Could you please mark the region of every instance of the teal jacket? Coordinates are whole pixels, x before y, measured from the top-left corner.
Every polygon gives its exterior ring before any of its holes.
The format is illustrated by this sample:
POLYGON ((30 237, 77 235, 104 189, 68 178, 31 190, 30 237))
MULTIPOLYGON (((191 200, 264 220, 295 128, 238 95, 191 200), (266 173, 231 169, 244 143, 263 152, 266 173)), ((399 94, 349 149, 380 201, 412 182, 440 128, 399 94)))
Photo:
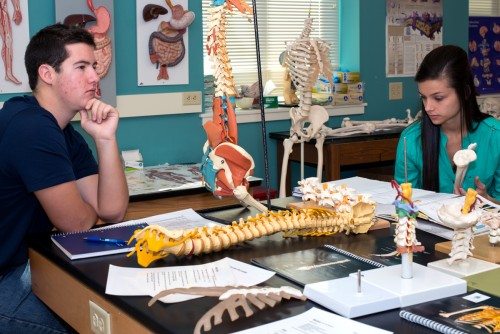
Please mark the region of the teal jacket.
MULTIPOLYGON (((475 189, 474 180, 475 176, 479 176, 480 181, 486 185, 488 194, 498 200, 500 200, 500 120, 490 117, 481 122, 475 132, 467 134, 462 141, 462 148, 465 149, 472 143, 478 143, 475 151, 477 155, 477 160, 469 164, 462 187, 466 190, 469 188, 475 189)), ((422 172, 423 168, 421 138, 421 124, 418 120, 403 131, 398 144, 395 168, 395 178, 398 183, 405 183, 404 150, 404 142, 403 138, 406 137, 407 171, 408 182, 412 183, 413 188, 422 188, 422 172)), ((440 131, 439 176, 439 182, 440 192, 445 193, 453 193, 455 174, 446 151, 447 137, 440 131)))

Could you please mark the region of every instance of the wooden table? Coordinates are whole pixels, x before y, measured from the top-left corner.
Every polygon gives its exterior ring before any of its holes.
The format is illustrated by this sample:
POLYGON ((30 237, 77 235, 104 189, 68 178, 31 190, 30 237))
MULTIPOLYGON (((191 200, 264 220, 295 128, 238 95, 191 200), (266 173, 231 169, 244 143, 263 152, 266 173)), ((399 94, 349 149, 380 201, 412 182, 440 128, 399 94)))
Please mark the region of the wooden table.
MULTIPOLYGON (((341 167, 346 166, 380 162, 395 160, 398 141, 403 128, 393 128, 385 130, 379 130, 371 134, 360 134, 341 137, 326 137, 323 150, 324 159, 323 157, 325 171, 324 175, 326 181, 331 181, 340 179, 340 175, 341 167)), ((283 141, 289 138, 289 132, 275 132, 269 134, 270 138, 274 139, 278 142, 277 153, 277 166, 278 174, 281 178, 284 150, 283 141)), ((314 139, 309 142, 304 143, 304 163, 317 166, 318 156, 315 146, 316 142, 314 139)), ((294 144, 292 152, 289 157, 286 180, 286 192, 287 196, 291 196, 291 180, 290 171, 291 161, 296 161, 300 162, 300 144, 294 144)))
MULTIPOLYGON (((70 261, 51 241, 49 235, 40 235, 30 240, 30 260, 33 291, 41 300, 79 333, 90 333, 89 301, 93 301, 110 314, 112 333, 160 333, 191 334, 198 319, 218 302, 217 298, 208 297, 172 304, 156 303, 148 308, 149 296, 113 296, 105 293, 109 265, 128 267, 139 267, 136 258, 120 254, 70 261)), ((326 244, 334 244, 354 253, 361 252, 376 253, 377 238, 392 238, 393 232, 392 227, 360 235, 347 235, 339 233, 331 236, 283 239, 281 234, 258 238, 219 252, 198 256, 178 258, 172 255, 152 264, 151 267, 192 265, 210 262, 229 257, 248 263, 253 258, 313 248, 326 244)), ((223 323, 213 327, 209 334, 228 333, 250 328, 303 313, 312 307, 322 307, 311 301, 285 300, 273 307, 262 310, 256 310, 254 315, 247 318, 242 310, 238 311, 239 319, 232 322, 227 313, 223 316, 223 323)), ((355 320, 397 333, 417 334, 433 334, 433 331, 406 321, 399 317, 399 309, 384 312, 361 317, 355 320)), ((231 207, 208 210, 204 210, 204 214, 220 220, 231 221, 240 217, 255 216, 255 210, 238 207, 231 207)), ((424 232, 420 234, 419 239, 430 252, 415 258, 415 262, 422 264, 442 258, 435 255, 432 249, 435 243, 444 240, 424 232)), ((267 286, 278 287, 285 285, 300 288, 292 282, 276 275, 262 284, 267 286)), ((297 200, 292 198, 273 200, 273 204, 282 207, 285 202, 297 200)))

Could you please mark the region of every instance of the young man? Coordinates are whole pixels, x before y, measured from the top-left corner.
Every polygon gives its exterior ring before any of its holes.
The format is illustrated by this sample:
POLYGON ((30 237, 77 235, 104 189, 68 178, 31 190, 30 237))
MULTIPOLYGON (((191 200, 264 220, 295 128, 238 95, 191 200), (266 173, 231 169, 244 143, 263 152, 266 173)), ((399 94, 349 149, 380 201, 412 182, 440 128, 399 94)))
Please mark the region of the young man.
POLYGON ((91 228, 99 219, 111 223, 122 221, 124 217, 128 202, 128 189, 119 154, 116 133, 119 117, 117 110, 95 98, 95 91, 99 78, 95 70, 94 44, 92 35, 83 29, 56 24, 42 29, 31 39, 25 54, 25 63, 33 96, 15 97, 6 101, 0 115, 0 227, 3 237, 0 247, 0 327, 7 332, 38 333, 60 333, 66 330, 45 306, 31 292, 28 256, 27 235, 38 232, 49 232, 54 227, 61 231, 79 231, 91 228), (99 164, 97 164, 88 146, 81 135, 69 123, 78 112, 80 116, 82 129, 95 141, 99 164))

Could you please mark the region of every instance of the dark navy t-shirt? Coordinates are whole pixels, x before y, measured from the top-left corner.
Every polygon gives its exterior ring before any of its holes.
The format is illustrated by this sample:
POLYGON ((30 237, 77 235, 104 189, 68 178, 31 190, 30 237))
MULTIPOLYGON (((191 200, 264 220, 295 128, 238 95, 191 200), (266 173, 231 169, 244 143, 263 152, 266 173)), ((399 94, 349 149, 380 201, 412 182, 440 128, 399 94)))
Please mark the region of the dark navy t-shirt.
POLYGON ((33 192, 98 173, 97 164, 90 149, 81 135, 69 124, 62 131, 53 115, 41 107, 33 96, 24 96, 13 98, 5 102, 3 107, 0 111, 0 234, 2 238, 0 245, 0 275, 12 267, 20 265, 26 262, 28 258, 26 236, 31 233, 46 232, 52 230, 52 225, 33 192))

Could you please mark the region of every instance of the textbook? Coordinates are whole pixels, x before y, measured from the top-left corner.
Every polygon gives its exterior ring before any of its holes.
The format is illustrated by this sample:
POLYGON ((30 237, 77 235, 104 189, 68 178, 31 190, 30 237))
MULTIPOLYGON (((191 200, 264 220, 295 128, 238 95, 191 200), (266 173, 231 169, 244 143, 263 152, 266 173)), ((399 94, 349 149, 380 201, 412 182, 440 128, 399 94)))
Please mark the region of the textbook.
POLYGON ((132 221, 129 223, 123 223, 96 228, 85 231, 53 234, 51 238, 54 244, 72 260, 113 254, 124 253, 132 251, 135 246, 135 239, 128 246, 127 243, 136 230, 142 229, 148 226, 148 223, 132 221))
POLYGON ((351 273, 355 273, 359 270, 363 271, 376 268, 385 267, 384 262, 390 265, 398 263, 388 257, 382 258, 376 260, 361 256, 331 245, 325 245, 316 248, 258 258, 254 258, 250 261, 256 265, 275 272, 279 275, 302 286, 307 284, 330 280, 338 278, 348 277, 351 273))
POLYGON ((174 230, 187 229, 199 227, 213 227, 221 224, 205 218, 190 208, 173 212, 153 216, 137 220, 132 220, 116 224, 95 228, 85 231, 80 232, 58 233, 51 236, 53 243, 63 251, 71 260, 120 253, 126 253, 132 251, 135 245, 134 239, 129 246, 127 243, 136 230, 145 228, 150 225, 158 225, 170 230, 174 230), (93 241, 84 238, 95 239, 93 241), (114 242, 118 240, 123 242, 114 242))
POLYGON ((474 334, 491 333, 498 324, 497 318, 500 311, 500 298, 494 296, 479 290, 468 293, 423 303, 404 308, 400 312, 400 317, 404 319, 421 325, 441 333, 450 334, 464 334, 469 333, 474 334))

